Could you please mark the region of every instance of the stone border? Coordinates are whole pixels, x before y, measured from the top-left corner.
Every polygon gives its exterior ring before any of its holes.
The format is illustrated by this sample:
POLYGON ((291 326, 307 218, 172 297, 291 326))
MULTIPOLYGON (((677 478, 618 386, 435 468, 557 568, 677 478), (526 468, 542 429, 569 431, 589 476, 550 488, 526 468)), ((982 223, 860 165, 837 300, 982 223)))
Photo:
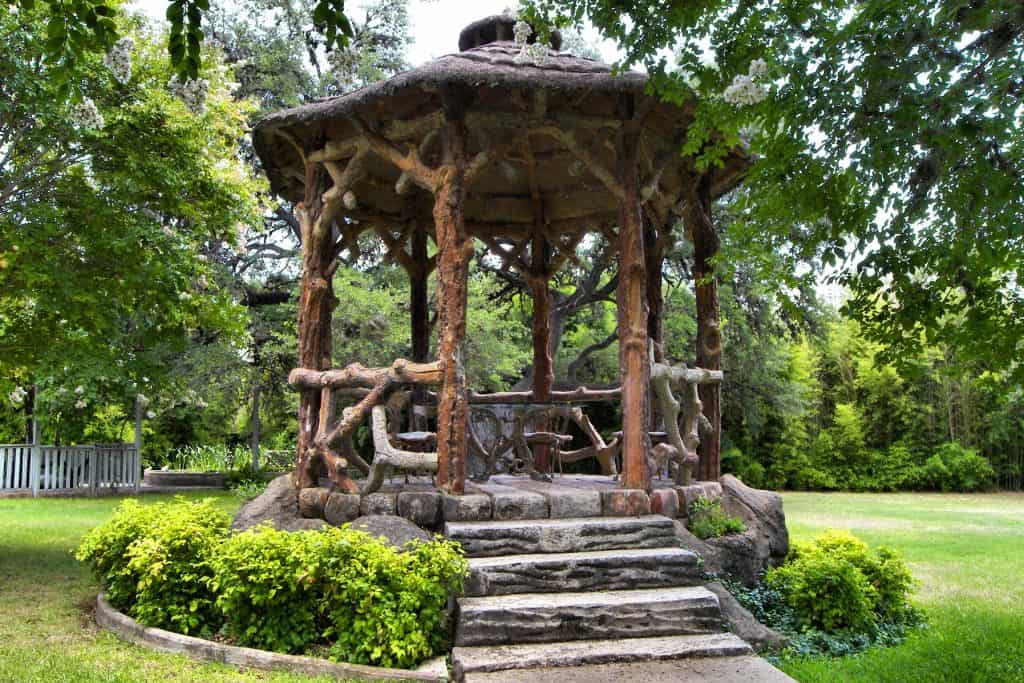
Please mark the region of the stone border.
POLYGON ((331 676, 345 680, 426 681, 449 681, 445 659, 440 657, 429 660, 415 670, 394 669, 355 664, 339 663, 319 658, 282 654, 251 648, 233 646, 142 625, 109 605, 101 592, 97 597, 95 618, 98 625, 127 641, 159 651, 186 655, 194 659, 262 670, 280 670, 311 675, 331 676))

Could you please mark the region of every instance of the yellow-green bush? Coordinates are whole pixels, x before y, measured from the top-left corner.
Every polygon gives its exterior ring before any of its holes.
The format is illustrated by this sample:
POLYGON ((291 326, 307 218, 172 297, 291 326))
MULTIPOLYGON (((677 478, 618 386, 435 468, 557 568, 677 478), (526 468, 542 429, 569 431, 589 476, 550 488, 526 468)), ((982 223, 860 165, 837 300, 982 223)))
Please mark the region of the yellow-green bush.
POLYGON ((87 564, 96 578, 103 585, 108 601, 119 610, 127 610, 134 601, 137 589, 138 578, 128 567, 127 549, 132 543, 146 535, 162 509, 156 505, 143 506, 133 499, 126 499, 116 510, 108 521, 92 529, 85 535, 76 552, 76 559, 87 564))
POLYGON ((213 572, 211 564, 213 553, 229 532, 230 519, 209 500, 192 503, 181 501, 167 505, 156 515, 146 534, 127 547, 127 568, 137 580, 135 597, 129 613, 142 623, 187 634, 218 630, 221 618, 210 583, 213 572))
POLYGON ((326 559, 323 578, 325 607, 330 626, 328 635, 333 642, 331 656, 342 661, 406 668, 446 648, 449 631, 446 623, 448 595, 461 592, 467 568, 461 549, 454 543, 440 539, 427 543, 413 542, 400 554, 379 540, 356 532, 338 532, 333 550, 326 559))
POLYGON ((893 550, 880 546, 872 552, 864 542, 848 533, 830 530, 816 537, 812 543, 794 543, 787 564, 769 571, 765 579, 769 586, 780 591, 806 627, 830 633, 845 630, 866 630, 876 623, 893 617, 908 609, 908 598, 913 586, 913 580, 905 565, 893 550))
POLYGON ((213 559, 214 575, 211 585, 217 595, 217 605, 223 613, 228 634, 242 645, 289 653, 300 651, 319 639, 324 628, 320 614, 323 597, 322 574, 323 561, 328 556, 334 534, 316 531, 286 532, 265 524, 232 536, 222 543, 213 559))
POLYGON ((223 622, 227 634, 238 644, 285 652, 303 652, 314 646, 329 646, 333 659, 395 667, 409 667, 445 649, 450 632, 446 609, 450 595, 461 592, 468 567, 459 546, 443 539, 409 545, 401 553, 380 540, 349 529, 328 528, 322 531, 284 532, 265 526, 230 535, 227 516, 207 501, 196 503, 177 502, 143 507, 133 500, 124 502, 109 521, 90 531, 78 549, 77 557, 88 564, 111 597, 112 604, 146 624, 186 633, 207 633, 218 630, 223 622))

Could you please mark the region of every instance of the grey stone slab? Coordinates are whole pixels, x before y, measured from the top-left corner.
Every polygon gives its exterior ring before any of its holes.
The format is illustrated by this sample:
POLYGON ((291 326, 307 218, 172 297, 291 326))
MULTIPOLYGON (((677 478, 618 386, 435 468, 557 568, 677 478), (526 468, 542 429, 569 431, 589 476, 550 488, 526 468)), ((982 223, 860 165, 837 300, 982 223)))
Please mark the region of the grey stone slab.
POLYGON ((441 501, 440 494, 435 491, 403 491, 397 495, 397 506, 399 516, 403 517, 422 527, 433 528, 437 527, 441 521, 441 501))
POLYGON ((490 520, 492 516, 492 502, 490 496, 483 493, 467 493, 463 495, 450 495, 442 492, 442 513, 445 521, 479 521, 490 520))
POLYGON ((638 517, 621 518, 603 517, 535 520, 528 524, 512 521, 470 522, 450 522, 445 525, 445 535, 459 542, 470 557, 495 556, 513 554, 559 553, 632 548, 679 547, 672 520, 657 514, 638 517))
POLYGON ((550 518, 572 518, 600 516, 602 512, 600 491, 583 489, 560 485, 561 477, 555 476, 553 482, 545 482, 526 479, 516 482, 515 487, 544 495, 548 501, 550 518))
POLYGON ((354 520, 359 516, 360 508, 360 496, 356 494, 348 494, 335 491, 330 494, 324 507, 324 519, 331 525, 338 526, 354 520))
POLYGON ((496 484, 477 484, 475 488, 489 496, 492 502, 492 516, 494 520, 507 520, 538 519, 547 518, 549 514, 547 499, 542 495, 524 489, 496 484))
POLYGON ((463 598, 459 600, 459 617, 456 629, 455 644, 460 646, 644 637, 709 633, 721 630, 722 621, 718 598, 703 586, 602 592, 562 593, 539 593, 463 598))
POLYGON ((794 683, 794 680, 762 658, 752 655, 730 656, 715 656, 712 652, 711 656, 688 656, 676 659, 620 662, 569 667, 552 667, 508 670, 488 673, 470 673, 464 676, 464 683, 613 683, 636 682, 679 683, 782 683, 794 683))
POLYGON ((470 575, 464 591, 467 596, 502 595, 520 593, 631 589, 695 585, 701 582, 701 574, 696 553, 680 548, 652 548, 646 549, 611 550, 572 553, 517 555, 485 558, 469 558, 470 575))
POLYGON ((673 660, 687 658, 725 657, 751 654, 750 646, 734 635, 729 633, 636 638, 616 640, 593 640, 496 646, 456 647, 451 654, 456 680, 469 673, 560 667, 572 667, 613 663, 673 660))
POLYGON ((360 513, 365 516, 376 515, 397 515, 397 493, 375 492, 363 496, 360 505, 360 513))

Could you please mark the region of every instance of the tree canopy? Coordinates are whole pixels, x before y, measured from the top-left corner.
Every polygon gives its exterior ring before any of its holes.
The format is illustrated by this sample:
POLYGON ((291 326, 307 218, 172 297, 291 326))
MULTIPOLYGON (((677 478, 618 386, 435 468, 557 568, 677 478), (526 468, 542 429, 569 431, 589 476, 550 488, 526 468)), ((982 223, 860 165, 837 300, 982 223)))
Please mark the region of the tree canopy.
POLYGON ((1024 6, 1014 0, 829 2, 748 0, 674 3, 588 0, 540 0, 526 3, 526 13, 540 23, 567 25, 589 22, 625 51, 621 66, 644 65, 662 97, 679 101, 698 95, 698 114, 685 150, 699 165, 714 164, 728 146, 743 138, 757 157, 731 229, 747 237, 735 243, 769 254, 778 251, 819 264, 852 294, 844 308, 880 346, 882 357, 898 361, 930 342, 950 343, 970 357, 1013 366, 1021 378, 1024 329, 1024 111, 1019 104, 1024 86, 1024 6), (762 101, 738 101, 728 90, 748 83, 754 70, 762 71, 762 101))

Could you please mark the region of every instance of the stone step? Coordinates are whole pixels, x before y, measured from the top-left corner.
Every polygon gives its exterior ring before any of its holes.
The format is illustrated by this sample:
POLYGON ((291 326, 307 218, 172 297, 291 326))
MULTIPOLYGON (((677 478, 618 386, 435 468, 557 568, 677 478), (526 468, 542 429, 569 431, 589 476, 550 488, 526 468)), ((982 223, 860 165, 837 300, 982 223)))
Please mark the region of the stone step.
POLYGON ((460 646, 526 643, 597 639, 627 638, 708 633, 722 630, 722 620, 718 598, 703 586, 596 592, 537 593, 460 598, 455 644, 460 646))
POLYGON ((530 554, 495 557, 469 558, 470 575, 465 588, 465 594, 470 597, 522 593, 549 593, 553 592, 634 589, 693 585, 700 583, 701 575, 697 554, 682 548, 644 548, 592 551, 577 553, 530 554))
POLYGON ((602 640, 588 640, 531 644, 454 647, 452 658, 455 680, 461 680, 466 674, 524 669, 571 667, 609 663, 656 661, 701 657, 723 657, 749 655, 752 651, 749 645, 732 633, 708 634, 602 640))
POLYGON ((596 550, 666 547, 679 547, 672 520, 660 515, 646 515, 637 517, 598 517, 512 521, 452 522, 445 523, 445 535, 461 544, 469 557, 483 557, 522 554, 582 552, 596 550))

